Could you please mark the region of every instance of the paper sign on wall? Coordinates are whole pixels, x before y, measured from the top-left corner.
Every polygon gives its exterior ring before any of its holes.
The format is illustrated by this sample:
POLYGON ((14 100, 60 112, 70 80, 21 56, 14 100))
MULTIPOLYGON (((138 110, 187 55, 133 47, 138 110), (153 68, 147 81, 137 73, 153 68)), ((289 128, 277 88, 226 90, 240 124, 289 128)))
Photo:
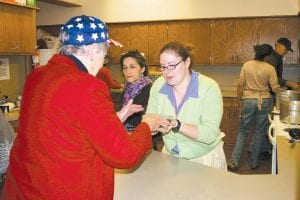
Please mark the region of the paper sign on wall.
POLYGON ((0 80, 9 80, 10 78, 9 62, 9 59, 7 58, 1 58, 0 61, 0 80))

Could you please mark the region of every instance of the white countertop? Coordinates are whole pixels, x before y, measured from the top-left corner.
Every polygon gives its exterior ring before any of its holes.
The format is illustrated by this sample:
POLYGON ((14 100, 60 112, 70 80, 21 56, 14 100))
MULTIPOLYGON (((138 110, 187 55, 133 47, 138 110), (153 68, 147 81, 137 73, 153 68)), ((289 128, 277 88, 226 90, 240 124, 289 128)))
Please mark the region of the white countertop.
POLYGON ((283 175, 240 175, 219 170, 181 159, 166 155, 156 151, 152 151, 137 169, 129 171, 123 170, 116 170, 115 183, 115 194, 114 199, 119 200, 169 200, 177 200, 202 199, 206 200, 217 199, 234 200, 238 199, 249 200, 269 199, 276 200, 286 200, 297 199, 295 190, 298 186, 289 181, 290 177, 285 176, 282 168, 280 169, 283 175))

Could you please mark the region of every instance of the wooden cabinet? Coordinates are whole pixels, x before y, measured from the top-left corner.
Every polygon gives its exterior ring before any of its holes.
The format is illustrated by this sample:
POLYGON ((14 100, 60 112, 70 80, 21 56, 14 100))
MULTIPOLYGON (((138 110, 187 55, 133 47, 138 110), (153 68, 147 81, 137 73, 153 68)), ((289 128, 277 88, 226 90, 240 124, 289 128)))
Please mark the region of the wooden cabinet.
POLYGON ((284 64, 300 65, 299 54, 300 26, 300 17, 287 17, 283 18, 255 18, 233 19, 206 19, 178 21, 152 22, 121 24, 108 24, 111 38, 116 39, 124 45, 123 49, 111 48, 114 58, 114 63, 120 58, 121 52, 125 52, 129 49, 137 49, 145 53, 148 64, 159 64, 159 51, 163 44, 171 40, 177 40, 186 43, 192 44, 195 48, 195 64, 216 65, 241 65, 245 62, 254 58, 254 52, 253 47, 257 44, 267 43, 272 44, 280 37, 288 37, 292 42, 292 46, 295 51, 287 54, 284 58, 284 64))
POLYGON ((223 100, 224 108, 223 112, 223 116, 220 127, 221 131, 225 133, 224 142, 225 147, 231 146, 229 147, 231 147, 235 145, 236 139, 239 129, 239 112, 237 109, 237 98, 231 97, 224 97, 223 100))
POLYGON ((159 51, 162 46, 168 41, 168 24, 165 22, 151 22, 153 23, 149 23, 148 28, 148 56, 147 60, 149 64, 159 64, 159 51))
POLYGON ((126 52, 130 50, 136 49, 145 54, 146 58, 148 54, 148 25, 143 23, 135 23, 133 24, 110 24, 108 25, 110 38, 111 38, 121 43, 124 46, 121 48, 112 46, 109 50, 109 53, 112 57, 112 63, 118 64, 122 53, 126 52))
POLYGON ((0 34, 0 54, 4 55, 7 54, 32 54, 35 48, 36 44, 36 10, 28 7, 6 4, 0 2, 0 27, 1 25, 0 34))
POLYGON ((250 60, 254 58, 253 47, 256 44, 258 44, 258 27, 256 19, 228 19, 224 20, 213 20, 213 24, 212 29, 213 29, 212 40, 212 64, 242 64, 246 61, 250 60))
POLYGON ((195 48, 195 60, 194 62, 198 64, 210 64, 211 62, 211 54, 212 48, 211 41, 212 33, 211 24, 211 20, 195 20, 197 21, 192 21, 190 25, 190 35, 191 35, 190 39, 191 43, 195 48))
POLYGON ((298 16, 299 17, 277 18, 262 18, 259 20, 260 30, 260 43, 267 43, 273 46, 274 46, 275 42, 281 37, 285 37, 291 40, 292 44, 292 48, 295 52, 288 52, 288 53, 283 59, 284 64, 300 64, 299 58, 299 54, 300 28, 300 17, 298 16))
POLYGON ((82 0, 38 0, 39 2, 43 2, 53 4, 62 6, 67 7, 81 7, 82 5, 82 0))
POLYGON ((109 53, 112 58, 112 63, 117 64, 115 63, 119 63, 119 60, 122 53, 127 51, 128 49, 129 42, 128 38, 129 38, 128 34, 129 29, 127 25, 125 24, 110 24, 109 26, 108 24, 109 32, 109 37, 121 43, 124 46, 121 48, 112 46, 109 50, 109 53))
POLYGON ((236 27, 235 22, 234 20, 215 20, 214 19, 213 24, 212 45, 212 63, 215 64, 228 64, 235 63, 235 59, 234 55, 235 51, 235 25, 236 27))
POLYGON ((148 57, 148 25, 144 23, 138 23, 136 24, 131 24, 128 29, 128 37, 132 39, 129 40, 128 46, 128 50, 131 50, 136 49, 145 54, 146 57, 148 57))
POLYGON ((259 26, 257 22, 257 19, 240 19, 235 21, 236 26, 235 39, 235 46, 236 50, 234 55, 235 57, 235 63, 240 64, 242 64, 247 61, 253 59, 255 54, 253 49, 254 45, 259 44, 259 26))
POLYGON ((175 41, 173 40, 179 41, 185 43, 190 43, 190 22, 188 21, 182 21, 178 22, 177 21, 173 22, 169 22, 168 25, 168 40, 171 41, 175 41))

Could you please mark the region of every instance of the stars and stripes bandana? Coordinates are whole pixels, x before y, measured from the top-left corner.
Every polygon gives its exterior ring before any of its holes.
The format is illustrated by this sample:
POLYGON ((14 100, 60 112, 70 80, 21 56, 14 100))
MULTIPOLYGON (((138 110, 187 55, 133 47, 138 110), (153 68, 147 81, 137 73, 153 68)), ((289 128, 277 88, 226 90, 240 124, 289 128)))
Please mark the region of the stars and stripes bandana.
POLYGON ((63 31, 69 34, 69 39, 67 40, 61 41, 62 45, 89 45, 93 43, 101 43, 106 42, 111 43, 111 40, 109 40, 108 28, 107 28, 106 24, 99 19, 95 17, 83 15, 81 16, 76 16, 70 19, 66 24, 62 26, 60 31, 62 32, 63 31))

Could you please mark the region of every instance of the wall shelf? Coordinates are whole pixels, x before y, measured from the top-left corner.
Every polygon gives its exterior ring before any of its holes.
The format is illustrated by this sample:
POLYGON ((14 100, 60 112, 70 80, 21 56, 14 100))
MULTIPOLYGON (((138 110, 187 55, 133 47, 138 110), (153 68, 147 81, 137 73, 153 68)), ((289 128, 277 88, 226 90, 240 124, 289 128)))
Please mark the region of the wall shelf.
POLYGON ((51 4, 53 4, 66 7, 81 7, 82 5, 82 1, 80 0, 38 0, 39 2, 43 2, 51 4))

